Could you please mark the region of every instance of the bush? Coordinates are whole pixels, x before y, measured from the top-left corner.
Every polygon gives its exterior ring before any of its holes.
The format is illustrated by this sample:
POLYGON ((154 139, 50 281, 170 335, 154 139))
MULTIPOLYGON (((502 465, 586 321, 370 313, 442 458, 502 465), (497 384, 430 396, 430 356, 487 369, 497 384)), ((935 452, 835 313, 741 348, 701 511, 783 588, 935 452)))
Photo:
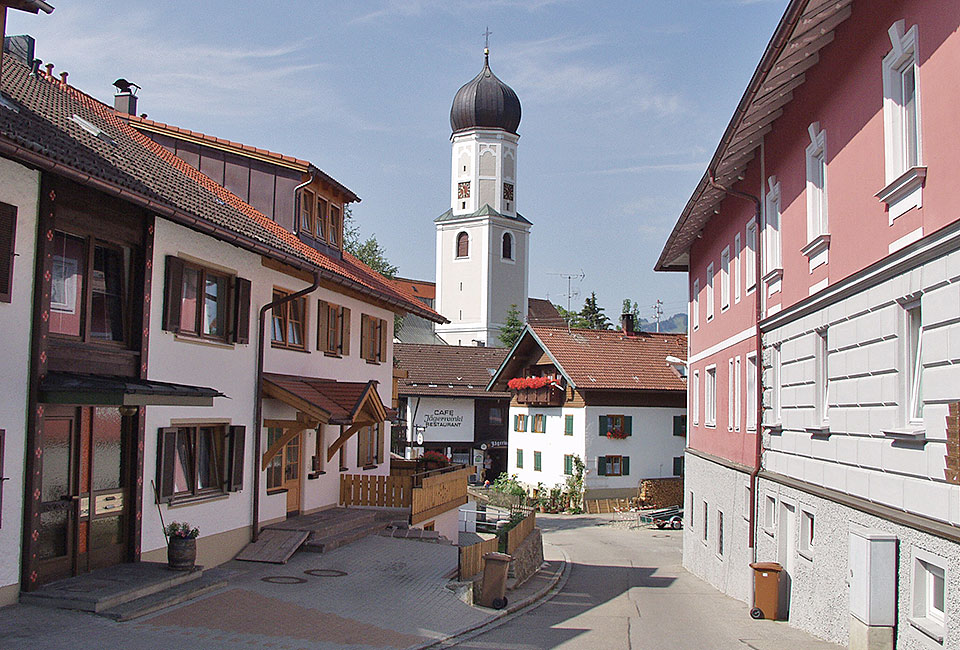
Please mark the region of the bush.
POLYGON ((517 475, 509 475, 504 471, 491 485, 492 490, 498 493, 519 496, 526 496, 526 491, 523 486, 519 483, 517 475))

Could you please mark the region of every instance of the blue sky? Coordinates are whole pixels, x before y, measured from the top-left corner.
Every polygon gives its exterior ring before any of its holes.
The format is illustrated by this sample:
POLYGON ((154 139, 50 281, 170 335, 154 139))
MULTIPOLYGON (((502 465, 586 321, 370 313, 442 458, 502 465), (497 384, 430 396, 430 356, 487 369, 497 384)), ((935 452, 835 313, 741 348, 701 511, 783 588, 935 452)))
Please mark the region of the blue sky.
POLYGON ((37 38, 37 56, 70 73, 70 83, 111 104, 114 78, 124 77, 141 85, 139 110, 154 119, 310 160, 363 197, 353 210, 364 235, 375 234, 404 277, 434 279, 435 217, 449 208, 450 143, 449 108, 456 90, 481 70, 484 29, 489 25, 492 70, 516 91, 522 103, 517 186, 517 208, 532 222, 530 294, 564 304, 567 284, 558 274, 585 272, 575 307, 593 290, 611 318, 618 314, 623 297, 640 302, 642 316, 651 317, 654 300, 663 299, 667 315, 685 310, 685 276, 651 271, 664 241, 704 169, 788 0, 575 1, 571 0, 420 0, 247 2, 242 0, 86 2, 52 1, 57 10, 50 16, 9 12, 7 34, 29 33, 37 38))

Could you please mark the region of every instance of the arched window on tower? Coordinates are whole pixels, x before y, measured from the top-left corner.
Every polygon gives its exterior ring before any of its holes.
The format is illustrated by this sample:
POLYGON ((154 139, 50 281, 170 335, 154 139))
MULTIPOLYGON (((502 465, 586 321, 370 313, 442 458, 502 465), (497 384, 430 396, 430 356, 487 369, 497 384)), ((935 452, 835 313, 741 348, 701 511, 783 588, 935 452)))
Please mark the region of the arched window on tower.
POLYGON ((515 258, 513 258, 513 238, 510 233, 504 232, 502 240, 502 258, 511 260, 515 258))
POLYGON ((457 236, 456 258, 465 258, 469 256, 469 235, 465 232, 460 232, 457 236))

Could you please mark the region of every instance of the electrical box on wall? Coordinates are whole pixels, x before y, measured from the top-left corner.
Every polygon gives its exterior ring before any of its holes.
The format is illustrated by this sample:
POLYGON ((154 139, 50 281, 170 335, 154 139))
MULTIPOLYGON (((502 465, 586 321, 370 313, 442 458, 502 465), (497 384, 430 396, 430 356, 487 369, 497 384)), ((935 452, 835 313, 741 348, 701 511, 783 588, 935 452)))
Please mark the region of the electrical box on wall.
POLYGON ((892 626, 896 625, 897 539, 895 535, 872 529, 854 528, 849 532, 848 581, 850 589, 850 604, 851 614, 868 626, 892 626))

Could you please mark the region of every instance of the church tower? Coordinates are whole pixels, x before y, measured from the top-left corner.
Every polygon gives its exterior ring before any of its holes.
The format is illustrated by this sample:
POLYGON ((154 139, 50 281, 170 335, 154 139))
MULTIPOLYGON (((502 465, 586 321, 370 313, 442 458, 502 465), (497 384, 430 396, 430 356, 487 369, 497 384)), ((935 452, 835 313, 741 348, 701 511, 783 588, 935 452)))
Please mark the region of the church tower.
POLYGON ((451 110, 452 144, 451 208, 436 219, 437 310, 452 322, 437 326, 437 332, 448 344, 500 346, 499 331, 511 306, 516 304, 522 319, 526 317, 529 279, 529 238, 531 223, 517 212, 517 130, 521 117, 521 106, 516 93, 494 75, 489 66, 489 51, 485 48, 483 68, 480 73, 457 91, 451 110))

